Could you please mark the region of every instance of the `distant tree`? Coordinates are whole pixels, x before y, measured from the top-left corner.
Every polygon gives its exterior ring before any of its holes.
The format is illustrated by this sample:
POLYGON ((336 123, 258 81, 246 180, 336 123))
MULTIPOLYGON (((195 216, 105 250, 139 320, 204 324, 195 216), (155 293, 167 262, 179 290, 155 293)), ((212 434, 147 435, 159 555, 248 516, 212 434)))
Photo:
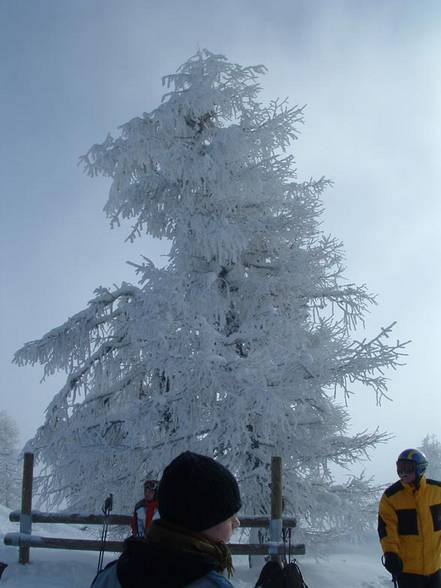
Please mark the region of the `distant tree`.
POLYGON ((32 443, 42 467, 39 488, 55 504, 65 500, 71 508, 97 509, 105 492, 112 490, 120 507, 129 510, 145 476, 156 477, 171 458, 186 448, 211 455, 228 465, 239 477, 244 499, 244 512, 264 513, 269 507, 269 466, 271 454, 283 457, 287 512, 294 512, 311 537, 322 531, 335 536, 342 521, 360 519, 360 501, 371 491, 367 480, 355 478, 346 486, 333 486, 330 465, 350 466, 386 437, 378 431, 348 434, 349 417, 344 404, 357 382, 371 389, 379 403, 386 392, 385 368, 399 366, 404 344, 387 344, 390 326, 371 339, 354 340, 350 332, 363 324, 363 314, 374 300, 365 287, 344 281, 341 243, 320 231, 321 193, 330 183, 325 179, 296 181, 293 156, 287 152, 303 119, 303 109, 275 99, 266 107, 259 102, 258 76, 266 71, 263 66, 243 67, 203 50, 163 80, 169 91, 158 108, 124 124, 117 139, 108 136, 102 145, 94 145, 82 159, 88 174, 108 176, 112 182, 105 210, 113 225, 124 219, 134 219, 129 240, 148 234, 170 240, 169 264, 160 270, 147 258, 136 267, 140 286, 124 283, 112 289, 99 287, 87 308, 37 341, 28 343, 14 356, 18 365, 43 363, 45 377, 62 368, 69 374, 65 385, 48 406, 46 419, 32 443))
POLYGON ((17 425, 13 419, 4 411, 0 411, 0 504, 10 508, 17 508, 19 499, 19 479, 18 456, 18 445, 19 437, 17 425))
POLYGON ((441 480, 441 443, 435 434, 428 435, 423 438, 421 447, 419 448, 426 456, 428 460, 428 467, 426 473, 427 476, 432 479, 441 480))

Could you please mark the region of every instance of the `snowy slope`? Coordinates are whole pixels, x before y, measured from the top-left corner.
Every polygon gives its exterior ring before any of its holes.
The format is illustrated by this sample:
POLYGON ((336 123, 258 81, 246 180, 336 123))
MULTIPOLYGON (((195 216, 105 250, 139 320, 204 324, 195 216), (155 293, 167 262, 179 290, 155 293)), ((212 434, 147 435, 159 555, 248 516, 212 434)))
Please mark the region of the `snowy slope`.
MULTIPOLYGON (((38 549, 31 550, 31 564, 24 566, 17 564, 18 548, 3 545, 3 537, 5 533, 18 531, 18 524, 9 522, 9 510, 0 505, 0 561, 10 564, 0 580, 0 586, 11 588, 88 588, 96 572, 98 554, 94 552, 80 552, 60 550, 38 549)), ((375 537, 361 545, 339 545, 327 559, 318 561, 307 556, 299 557, 298 561, 309 588, 386 588, 391 586, 390 578, 382 568, 379 559, 380 553, 375 537)), ((71 525, 53 524, 33 524, 33 534, 38 534, 57 537, 86 537, 85 532, 71 525)), ((252 588, 257 578, 259 570, 248 570, 247 557, 236 557, 235 561, 236 573, 233 581, 235 588, 252 588)), ((110 554, 105 559, 109 561, 115 557, 110 554)))

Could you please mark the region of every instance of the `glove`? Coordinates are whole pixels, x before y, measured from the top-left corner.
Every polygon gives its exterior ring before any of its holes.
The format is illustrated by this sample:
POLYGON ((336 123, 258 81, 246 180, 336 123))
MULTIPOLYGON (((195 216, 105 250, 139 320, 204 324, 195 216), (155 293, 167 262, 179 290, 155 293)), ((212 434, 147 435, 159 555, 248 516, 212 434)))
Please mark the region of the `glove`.
POLYGON ((386 552, 383 556, 383 564, 386 569, 394 576, 402 572, 403 567, 403 563, 400 557, 396 553, 392 552, 386 552))

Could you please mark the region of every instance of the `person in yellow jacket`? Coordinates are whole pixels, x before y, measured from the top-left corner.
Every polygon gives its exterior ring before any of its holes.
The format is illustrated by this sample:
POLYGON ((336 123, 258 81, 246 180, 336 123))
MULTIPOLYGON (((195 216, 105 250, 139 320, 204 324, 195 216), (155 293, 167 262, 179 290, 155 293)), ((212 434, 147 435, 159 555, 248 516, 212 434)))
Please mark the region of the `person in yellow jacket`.
POLYGON ((383 553, 383 561, 384 565, 400 588, 441 588, 441 482, 429 479, 424 474, 429 463, 422 452, 414 449, 406 449, 397 458, 397 473, 400 480, 385 490, 380 501, 379 510, 378 531, 383 553))

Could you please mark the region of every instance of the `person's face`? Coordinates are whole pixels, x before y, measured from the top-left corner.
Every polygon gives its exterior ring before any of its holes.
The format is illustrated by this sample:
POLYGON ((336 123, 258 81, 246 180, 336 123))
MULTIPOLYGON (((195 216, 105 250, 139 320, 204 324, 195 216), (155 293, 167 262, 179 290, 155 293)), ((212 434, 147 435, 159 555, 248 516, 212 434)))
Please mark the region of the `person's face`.
POLYGON ((414 462, 406 460, 397 460, 397 473, 402 482, 408 484, 412 484, 416 479, 416 465, 414 462))
POLYGON ((155 493, 154 489, 145 489, 144 494, 145 500, 147 501, 151 501, 154 499, 155 493))
POLYGON ((210 538, 216 541, 222 541, 225 543, 229 542, 234 531, 234 530, 240 526, 240 519, 235 515, 228 519, 202 532, 204 534, 210 538))

